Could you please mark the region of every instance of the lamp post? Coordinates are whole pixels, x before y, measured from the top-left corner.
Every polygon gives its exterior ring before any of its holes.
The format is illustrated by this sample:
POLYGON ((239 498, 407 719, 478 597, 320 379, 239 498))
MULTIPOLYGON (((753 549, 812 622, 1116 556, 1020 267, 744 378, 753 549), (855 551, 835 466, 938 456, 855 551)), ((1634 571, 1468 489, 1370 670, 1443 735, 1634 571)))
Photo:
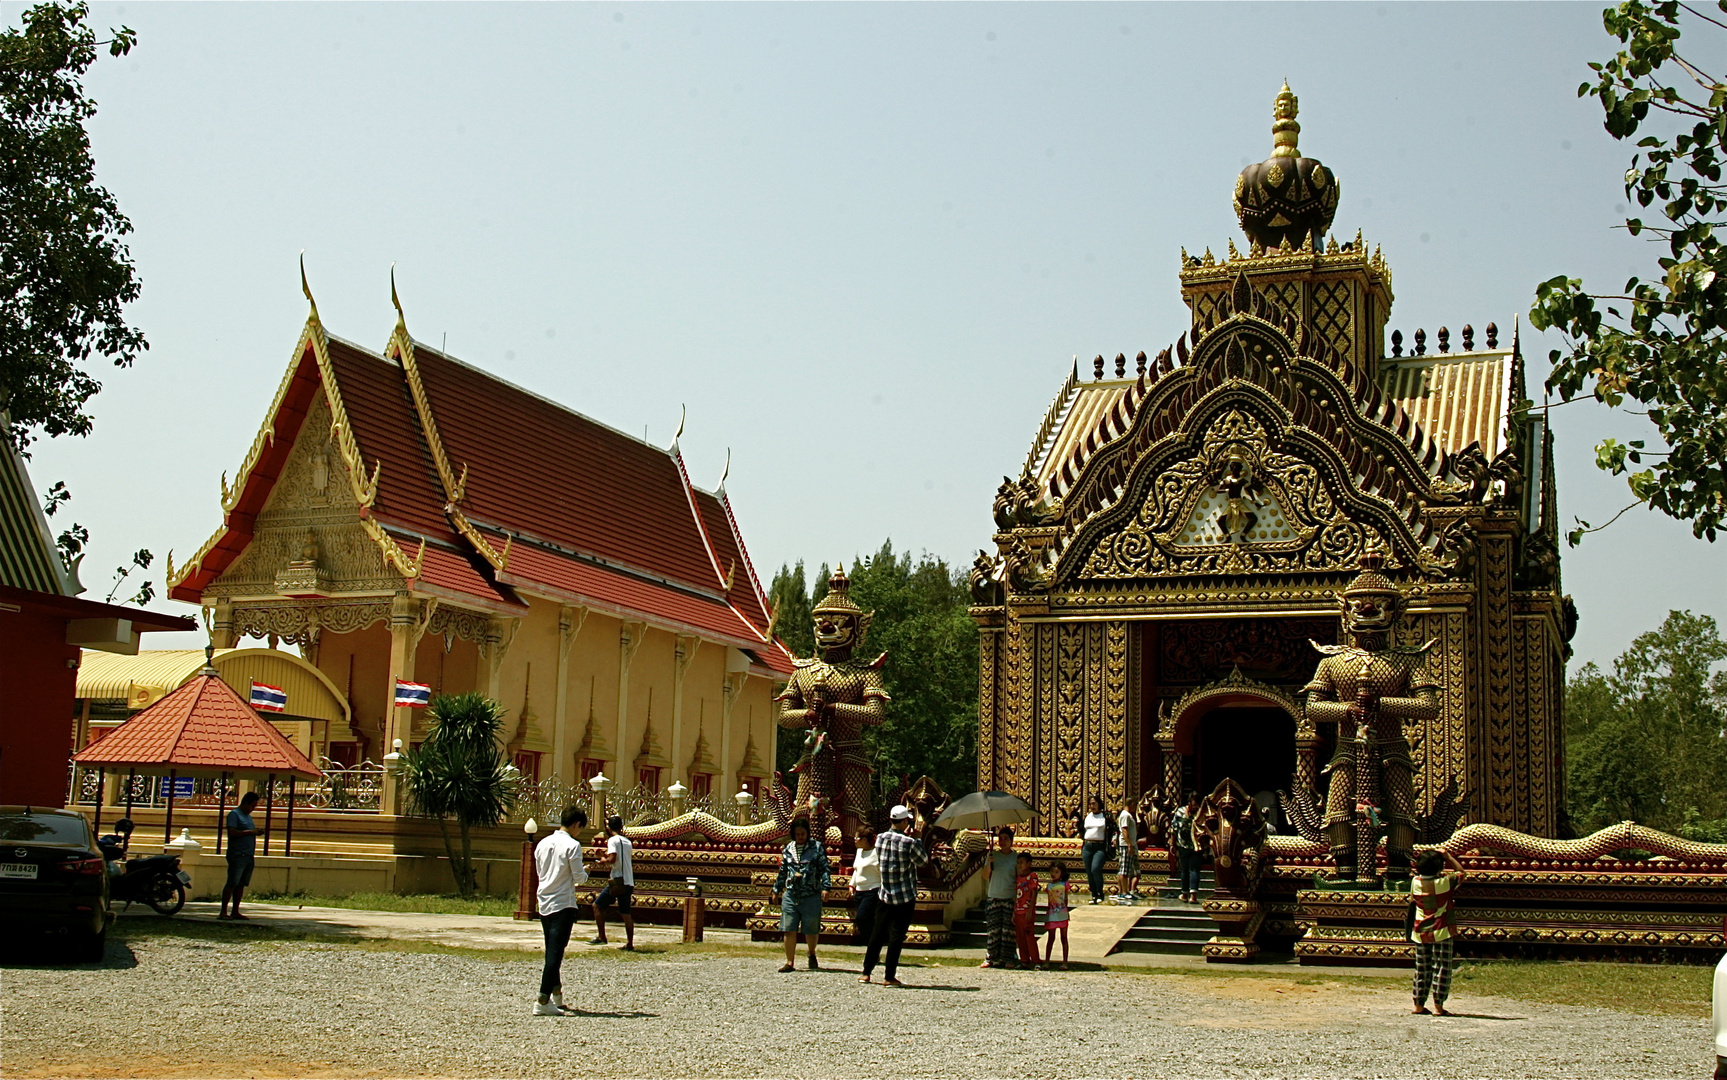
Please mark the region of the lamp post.
POLYGON ((607 795, 615 786, 613 781, 602 772, 597 774, 588 781, 592 795, 591 808, 591 819, 593 827, 597 830, 603 829, 607 818, 607 795))
POLYGON ((537 914, 537 867, 534 860, 534 850, 538 827, 537 821, 531 815, 523 824, 525 835, 521 849, 518 890, 518 905, 513 915, 516 920, 532 920, 537 914))
POLYGON ((667 795, 670 803, 672 818, 680 817, 686 813, 686 802, 689 791, 687 787, 680 782, 675 781, 667 790, 667 795))
POLYGON ((751 816, 750 809, 754 799, 753 795, 746 789, 736 793, 733 798, 738 810, 739 825, 747 825, 751 823, 751 816))
POLYGON ((385 810, 394 815, 400 815, 402 796, 399 782, 399 768, 402 758, 403 739, 395 738, 392 744, 392 751, 382 757, 386 776, 391 781, 384 788, 389 797, 388 806, 380 805, 380 812, 385 810))

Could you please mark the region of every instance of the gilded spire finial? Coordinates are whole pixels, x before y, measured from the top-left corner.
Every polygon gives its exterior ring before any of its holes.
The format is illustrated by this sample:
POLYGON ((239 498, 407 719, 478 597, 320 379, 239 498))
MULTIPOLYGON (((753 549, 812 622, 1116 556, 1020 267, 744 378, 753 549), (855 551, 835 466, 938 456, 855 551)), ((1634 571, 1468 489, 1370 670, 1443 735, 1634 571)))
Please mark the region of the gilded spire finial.
POLYGON ((1274 143, 1273 157, 1299 158, 1298 141, 1300 126, 1296 119, 1299 103, 1285 80, 1274 102, 1274 122, 1272 128, 1274 143))
POLYGON ((299 266, 303 293, 310 304, 311 316, 315 321, 319 319, 315 301, 309 287, 304 264, 304 248, 299 255, 299 266))
POLYGON ((397 329, 406 332, 405 321, 405 315, 398 296, 394 273, 395 264, 393 261, 390 267, 391 300, 398 316, 397 329))

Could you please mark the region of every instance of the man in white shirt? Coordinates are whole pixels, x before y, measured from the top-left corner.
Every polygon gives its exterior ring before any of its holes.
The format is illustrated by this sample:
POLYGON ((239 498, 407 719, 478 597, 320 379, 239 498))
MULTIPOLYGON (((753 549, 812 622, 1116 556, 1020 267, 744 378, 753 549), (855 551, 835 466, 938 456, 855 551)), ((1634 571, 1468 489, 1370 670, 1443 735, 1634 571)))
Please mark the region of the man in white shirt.
POLYGON ((578 912, 575 889, 587 881, 581 845, 577 839, 579 832, 587 826, 587 816, 581 808, 571 806, 561 814, 561 827, 535 846, 534 857, 537 880, 537 903, 545 944, 545 957, 539 993, 533 1012, 537 1016, 561 1016, 575 1011, 564 1004, 561 992, 561 965, 578 912))
POLYGON ((590 945, 608 944, 605 930, 607 909, 615 905, 618 909, 626 929, 625 951, 633 951, 634 920, 632 910, 632 897, 635 884, 633 874, 633 844, 624 834, 623 818, 611 815, 606 822, 607 837, 605 854, 600 859, 601 865, 610 868, 609 880, 594 902, 594 916, 596 924, 596 937, 590 941, 590 945))

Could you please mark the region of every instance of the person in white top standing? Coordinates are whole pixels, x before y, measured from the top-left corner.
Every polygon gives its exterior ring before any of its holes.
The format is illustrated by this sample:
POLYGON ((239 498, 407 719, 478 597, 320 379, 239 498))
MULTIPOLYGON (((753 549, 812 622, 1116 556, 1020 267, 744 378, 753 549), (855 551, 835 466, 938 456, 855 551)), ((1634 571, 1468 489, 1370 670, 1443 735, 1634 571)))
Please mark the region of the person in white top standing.
POLYGON ((1102 904, 1105 898, 1104 867, 1114 843, 1118 826, 1114 817, 1107 812, 1102 798, 1094 795, 1088 801, 1087 811, 1076 820, 1076 829, 1082 841, 1081 853, 1091 895, 1090 904, 1102 904))
MULTIPOLYGON (((1727 1080, 1727 956, 1724 956, 1715 969, 1713 980, 1712 1018, 1714 1034, 1714 1047, 1717 1059, 1714 1074, 1715 1080, 1727 1080)), ((1727 929, 1727 920, 1724 920, 1724 929, 1727 929)))
POLYGON ((537 905, 545 943, 545 956, 538 998, 533 1010, 533 1016, 561 1016, 575 1011, 564 1004, 561 991, 561 966, 578 912, 574 889, 588 880, 581 845, 576 836, 587 826, 587 815, 581 808, 571 806, 561 814, 561 827, 535 846, 534 859, 537 876, 537 905))
POLYGON ((850 880, 850 884, 854 897, 854 940, 867 946, 872 937, 880 902, 879 892, 881 881, 879 854, 875 846, 877 832, 873 826, 866 824, 859 827, 855 835, 856 848, 850 880))
POLYGON ((603 945, 608 943, 605 930, 607 909, 616 905, 626 930, 625 951, 633 951, 634 920, 632 910, 632 898, 635 885, 633 873, 633 844, 624 834, 623 818, 611 815, 606 822, 606 852, 600 859, 601 865, 611 868, 607 884, 594 901, 594 916, 596 924, 596 937, 590 941, 589 945, 603 945))

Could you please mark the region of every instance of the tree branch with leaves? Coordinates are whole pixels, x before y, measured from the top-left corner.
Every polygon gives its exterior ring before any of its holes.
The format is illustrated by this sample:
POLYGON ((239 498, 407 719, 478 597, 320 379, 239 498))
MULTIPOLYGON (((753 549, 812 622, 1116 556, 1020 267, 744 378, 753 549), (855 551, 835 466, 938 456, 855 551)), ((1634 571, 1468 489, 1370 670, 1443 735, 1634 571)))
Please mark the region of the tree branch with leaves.
MULTIPOLYGON (((1653 449, 1647 440, 1605 440, 1595 448, 1598 469, 1626 477, 1635 502, 1691 523, 1694 535, 1713 542, 1727 515, 1727 259, 1718 236, 1727 202, 1721 171, 1727 152, 1727 85, 1717 73, 1727 40, 1727 22, 1687 3, 1628 0, 1602 14, 1606 32, 1625 46, 1607 61, 1589 64, 1597 79, 1581 84, 1577 94, 1599 99, 1607 132, 1621 141, 1643 133, 1624 178, 1627 200, 1660 214, 1659 221, 1630 216, 1624 226, 1634 236, 1645 236, 1665 248, 1651 281, 1634 276, 1616 293, 1589 292, 1580 279, 1560 275, 1540 284, 1530 318, 1535 328, 1559 330, 1567 347, 1553 350, 1547 388, 1568 401, 1585 392, 1615 409, 1628 400, 1641 404, 1660 441, 1653 449), (1701 55, 1679 52, 1683 30, 1704 35, 1701 55)), ((1573 547, 1596 528, 1582 521, 1567 537, 1573 547)), ((1716 0, 1719 11, 1727 15, 1727 0, 1716 0)))

